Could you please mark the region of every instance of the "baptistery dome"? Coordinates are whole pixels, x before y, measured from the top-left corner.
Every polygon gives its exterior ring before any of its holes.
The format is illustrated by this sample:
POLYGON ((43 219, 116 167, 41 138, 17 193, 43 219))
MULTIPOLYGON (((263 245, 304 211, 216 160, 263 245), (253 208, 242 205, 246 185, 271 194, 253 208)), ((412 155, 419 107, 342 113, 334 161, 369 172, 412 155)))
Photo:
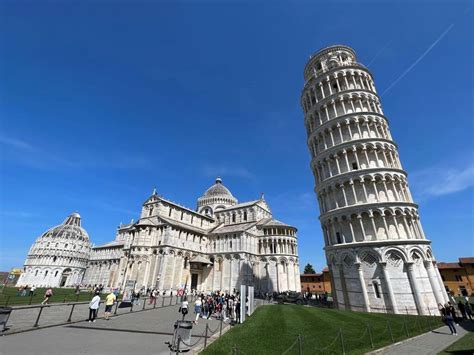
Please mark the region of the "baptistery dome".
POLYGON ((49 286, 54 287, 73 286, 81 283, 87 264, 90 255, 91 247, 88 234, 81 226, 81 218, 79 214, 75 212, 68 216, 62 224, 51 228, 41 235, 31 247, 24 265, 24 272, 19 279, 17 284, 22 285, 49 286))
POLYGON ((222 179, 219 177, 217 177, 214 185, 207 189, 203 195, 198 200, 198 206, 197 210, 201 213, 213 216, 214 212, 232 206, 236 205, 238 202, 236 198, 232 194, 227 187, 222 184, 222 179))

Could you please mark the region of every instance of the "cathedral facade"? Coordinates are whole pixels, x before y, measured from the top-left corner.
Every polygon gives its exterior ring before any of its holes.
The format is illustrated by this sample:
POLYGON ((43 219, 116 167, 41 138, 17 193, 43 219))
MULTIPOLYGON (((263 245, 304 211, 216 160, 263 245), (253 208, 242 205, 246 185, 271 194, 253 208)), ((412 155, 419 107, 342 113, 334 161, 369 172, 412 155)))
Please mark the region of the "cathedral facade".
POLYGON ((92 248, 82 284, 88 285, 101 284, 107 287, 123 287, 126 281, 134 281, 137 288, 155 287, 166 292, 180 288, 193 289, 204 292, 218 290, 233 292, 240 289, 241 284, 254 286, 256 292, 269 292, 296 291, 300 289, 296 228, 274 219, 270 208, 263 197, 254 201, 240 203, 222 183, 221 179, 217 178, 215 183, 198 199, 196 210, 187 208, 160 196, 155 192, 144 202, 138 221, 119 226, 115 240, 104 245, 92 248))

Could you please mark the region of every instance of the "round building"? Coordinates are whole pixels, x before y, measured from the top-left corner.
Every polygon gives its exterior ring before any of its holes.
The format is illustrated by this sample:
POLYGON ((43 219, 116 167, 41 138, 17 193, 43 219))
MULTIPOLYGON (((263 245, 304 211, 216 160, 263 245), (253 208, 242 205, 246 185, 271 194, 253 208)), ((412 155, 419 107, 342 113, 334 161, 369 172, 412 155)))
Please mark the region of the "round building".
POLYGON ((304 70, 305 83, 301 98, 308 138, 307 142, 311 157, 311 165, 316 185, 315 189, 320 209, 320 220, 324 236, 326 256, 334 287, 334 294, 339 308, 377 312, 424 314, 437 314, 437 303, 445 303, 448 299, 431 248, 431 242, 426 239, 420 221, 417 204, 413 201, 407 181, 407 175, 400 162, 397 146, 390 133, 387 117, 383 113, 380 98, 377 93, 372 75, 365 66, 357 62, 354 50, 341 44, 322 49, 311 57, 304 70))
POLYGON ((81 283, 87 264, 91 250, 91 246, 87 232, 81 226, 81 216, 77 213, 72 213, 63 223, 50 229, 41 235, 35 242, 30 249, 24 265, 24 271, 16 284, 19 286, 59 287, 71 287, 81 283))

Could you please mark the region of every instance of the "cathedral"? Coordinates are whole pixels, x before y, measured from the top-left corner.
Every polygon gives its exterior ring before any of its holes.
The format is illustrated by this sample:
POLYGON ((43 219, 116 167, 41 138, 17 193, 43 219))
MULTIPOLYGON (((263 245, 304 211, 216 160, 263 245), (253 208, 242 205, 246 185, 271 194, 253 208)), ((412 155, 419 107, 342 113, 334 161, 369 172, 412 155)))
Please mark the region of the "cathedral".
MULTIPOLYGON (((100 246, 91 247, 89 252, 89 239, 84 237, 81 243, 86 242, 85 249, 72 248, 77 237, 66 235, 72 240, 68 243, 63 240, 58 243, 44 239, 49 231, 39 238, 30 250, 25 266, 25 276, 17 284, 62 286, 102 284, 106 287, 121 288, 128 282, 135 282, 135 288, 154 287, 168 292, 180 288, 193 289, 206 292, 217 290, 233 292, 243 284, 253 286, 257 293, 291 291, 300 291, 296 228, 274 219, 270 208, 262 195, 260 199, 248 202, 240 203, 223 184, 220 177, 215 182, 197 201, 197 210, 187 208, 158 195, 155 190, 143 204, 139 220, 118 227, 115 240, 100 246), (53 255, 57 253, 56 247, 63 250, 66 244, 67 257, 56 260, 53 255), (68 264, 77 260, 76 250, 87 250, 88 256, 81 255, 79 266, 68 264), (57 272, 54 279, 44 277, 45 272, 51 273, 55 268, 57 272), (66 263, 61 266, 57 262, 66 263)), ((88 235, 80 226, 80 218, 77 213, 70 216, 63 225, 52 228, 61 229, 69 223, 74 223, 81 235, 88 235)))

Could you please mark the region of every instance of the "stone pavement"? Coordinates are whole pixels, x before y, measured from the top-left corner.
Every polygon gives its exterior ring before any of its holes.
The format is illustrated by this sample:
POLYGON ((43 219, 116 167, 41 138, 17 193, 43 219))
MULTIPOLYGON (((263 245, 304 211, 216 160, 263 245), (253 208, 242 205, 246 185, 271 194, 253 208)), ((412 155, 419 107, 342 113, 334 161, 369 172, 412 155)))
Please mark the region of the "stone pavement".
POLYGON ((469 321, 465 321, 456 326, 458 336, 451 335, 448 327, 444 326, 436 330, 389 346, 370 353, 370 354, 397 355, 413 354, 422 355, 435 355, 442 351, 458 340, 464 335, 470 332, 474 331, 474 322, 469 321))
MULTIPOLYGON (((99 319, 94 323, 84 321, 67 325, 36 330, 24 333, 13 334, 0 337, 0 355, 44 354, 53 355, 76 354, 86 355, 91 354, 98 355, 118 354, 170 354, 169 349, 165 342, 171 341, 174 329, 174 322, 182 316, 178 313, 179 305, 161 308, 151 309, 147 311, 127 313, 120 315, 109 320, 99 319)), ((201 319, 198 325, 193 326, 191 343, 203 343, 207 323, 212 331, 219 331, 220 322, 214 319, 208 320, 201 319)), ((193 315, 191 312, 185 319, 190 321, 193 315)), ((223 323, 223 328, 229 325, 223 323)))
MULTIPOLYGON (((40 310, 41 309, 34 305, 32 306, 20 306, 14 307, 7 324, 8 331, 4 334, 33 329, 40 310)), ((39 327, 52 326, 67 323, 69 317, 71 313, 73 303, 68 303, 60 304, 55 303, 43 308, 38 324, 39 327)), ((89 313, 88 306, 88 302, 79 302, 74 304, 74 309, 71 316, 71 322, 77 322, 87 319, 89 313)), ((171 300, 169 296, 164 298, 160 297, 157 300, 156 307, 169 307, 170 303, 175 306, 177 300, 174 296, 171 300)), ((117 315, 130 313, 130 308, 117 308, 117 315)), ((143 310, 143 300, 140 300, 140 304, 133 307, 134 312, 143 310)), ((99 316, 103 316, 104 306, 102 303, 99 310, 99 316)), ((145 309, 153 308, 153 305, 149 305, 147 300, 145 305, 145 309)))

